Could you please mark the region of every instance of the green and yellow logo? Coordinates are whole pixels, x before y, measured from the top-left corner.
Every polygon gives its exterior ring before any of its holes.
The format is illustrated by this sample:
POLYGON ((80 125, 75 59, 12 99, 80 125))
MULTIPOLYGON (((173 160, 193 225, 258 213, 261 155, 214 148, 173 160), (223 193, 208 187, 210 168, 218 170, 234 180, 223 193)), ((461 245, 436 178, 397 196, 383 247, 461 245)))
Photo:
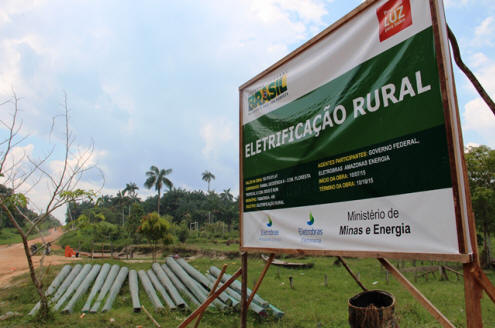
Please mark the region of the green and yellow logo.
POLYGON ((281 77, 265 85, 257 91, 252 94, 248 99, 249 107, 249 112, 257 108, 262 105, 271 101, 284 93, 288 90, 287 83, 287 74, 283 74, 281 77))
POLYGON ((313 224, 315 220, 311 212, 309 214, 309 221, 306 222, 308 226, 309 224, 310 226, 313 225, 313 224))
POLYGON ((267 215, 268 220, 267 224, 266 222, 267 227, 271 227, 273 223, 271 217, 267 215))

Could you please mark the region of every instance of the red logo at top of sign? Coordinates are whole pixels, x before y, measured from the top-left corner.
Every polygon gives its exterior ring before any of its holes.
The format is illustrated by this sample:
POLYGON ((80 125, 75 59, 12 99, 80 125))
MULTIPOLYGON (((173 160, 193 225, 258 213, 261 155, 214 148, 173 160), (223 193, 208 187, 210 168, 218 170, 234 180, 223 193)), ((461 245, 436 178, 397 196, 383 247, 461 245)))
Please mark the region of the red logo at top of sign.
POLYGON ((410 4, 410 0, 390 0, 383 5, 377 9, 377 15, 379 23, 379 38, 381 42, 385 40, 406 28, 412 24, 411 8, 410 4))

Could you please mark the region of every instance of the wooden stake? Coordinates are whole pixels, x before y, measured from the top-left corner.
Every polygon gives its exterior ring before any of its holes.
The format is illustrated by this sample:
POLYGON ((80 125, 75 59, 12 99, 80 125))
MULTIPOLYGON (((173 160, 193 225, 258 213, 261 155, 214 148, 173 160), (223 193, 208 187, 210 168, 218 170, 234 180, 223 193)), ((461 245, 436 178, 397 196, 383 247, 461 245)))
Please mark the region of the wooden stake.
MULTIPOLYGON (((220 273, 217 278, 217 279, 214 284, 209 293, 208 297, 212 296, 216 290, 226 270, 227 266, 227 264, 224 264, 220 273)), ((197 328, 203 316, 204 312, 203 310, 198 316, 198 317, 194 326, 194 328, 197 328)))
POLYGON ((383 258, 378 259, 385 268, 406 288, 419 302, 427 310, 428 310, 443 327, 452 328, 456 328, 435 306, 410 282, 409 282, 405 276, 387 260, 383 258))
POLYGON ((347 264, 342 257, 338 256, 339 261, 340 261, 348 272, 353 278, 356 282, 363 290, 363 291, 367 291, 368 289, 365 287, 364 286, 356 275, 355 275, 347 264))
POLYGON ((272 253, 267 261, 263 270, 261 273, 259 278, 250 294, 249 298, 247 301, 246 308, 248 308, 264 278, 276 254, 272 253))
POLYGON ((214 294, 209 297, 195 310, 176 328, 184 328, 202 312, 223 292, 240 276, 242 272, 242 268, 240 268, 234 273, 230 279, 225 282, 219 289, 214 292, 214 294))
POLYGON ((156 321, 144 306, 143 304, 141 307, 142 309, 149 318, 153 323, 156 327, 161 328, 160 324, 156 321))
POLYGON ((477 281, 483 288, 492 301, 493 302, 495 303, 495 288, 492 284, 491 282, 482 270, 478 267, 476 267, 476 269, 473 273, 477 281))
POLYGON ((248 253, 244 252, 241 255, 241 262, 242 268, 241 266, 242 273, 241 296, 241 300, 240 327, 243 328, 247 328, 247 309, 248 311, 247 302, 247 278, 248 280, 247 269, 248 263, 247 258, 247 254, 248 253))

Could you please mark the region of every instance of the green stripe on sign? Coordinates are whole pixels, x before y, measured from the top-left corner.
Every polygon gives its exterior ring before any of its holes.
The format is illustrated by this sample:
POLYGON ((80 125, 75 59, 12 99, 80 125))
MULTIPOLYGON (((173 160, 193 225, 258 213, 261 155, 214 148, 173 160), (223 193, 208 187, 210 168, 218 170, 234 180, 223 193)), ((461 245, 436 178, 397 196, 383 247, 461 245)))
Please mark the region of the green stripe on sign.
POLYGON ((289 168, 270 172, 264 175, 250 178, 244 180, 244 212, 260 210, 293 207, 379 197, 452 187, 449 166, 446 141, 445 126, 441 125, 430 129, 387 141, 387 142, 368 146, 354 151, 340 154, 289 168))
MULTIPOLYGON (((369 145, 377 144, 444 124, 443 113, 434 48, 433 33, 431 27, 360 65, 334 80, 288 104, 243 126, 244 168, 244 178, 247 179, 283 169, 290 168, 355 149, 365 148, 369 145), (315 127, 322 129, 317 137, 315 127)), ((290 94, 290 83, 287 90, 290 94)), ((328 65, 332 64, 330 57, 328 65)))

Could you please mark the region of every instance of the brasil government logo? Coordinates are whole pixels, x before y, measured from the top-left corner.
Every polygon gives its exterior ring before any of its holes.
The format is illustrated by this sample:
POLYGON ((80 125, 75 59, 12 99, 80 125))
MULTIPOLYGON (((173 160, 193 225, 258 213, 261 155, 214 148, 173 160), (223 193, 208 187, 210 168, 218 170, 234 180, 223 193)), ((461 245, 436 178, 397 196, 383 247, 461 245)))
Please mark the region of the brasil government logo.
POLYGON ((258 90, 248 97, 248 101, 249 107, 248 111, 250 112, 266 103, 270 102, 278 97, 282 95, 288 90, 287 83, 287 74, 283 74, 283 75, 275 80, 268 83, 264 85, 258 90))

